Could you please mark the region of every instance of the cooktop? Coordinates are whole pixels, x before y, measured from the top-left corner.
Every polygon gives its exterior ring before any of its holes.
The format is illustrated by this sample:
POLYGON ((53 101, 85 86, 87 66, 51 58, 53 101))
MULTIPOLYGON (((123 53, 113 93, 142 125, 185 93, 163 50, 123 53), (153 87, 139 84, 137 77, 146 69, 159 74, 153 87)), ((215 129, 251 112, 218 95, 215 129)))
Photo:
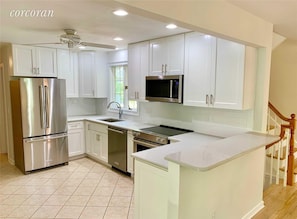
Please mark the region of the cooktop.
POLYGON ((157 126, 146 128, 141 129, 141 131, 144 131, 145 133, 152 134, 160 134, 166 136, 172 136, 181 134, 189 132, 194 132, 191 130, 184 129, 173 127, 162 125, 159 126, 157 126))

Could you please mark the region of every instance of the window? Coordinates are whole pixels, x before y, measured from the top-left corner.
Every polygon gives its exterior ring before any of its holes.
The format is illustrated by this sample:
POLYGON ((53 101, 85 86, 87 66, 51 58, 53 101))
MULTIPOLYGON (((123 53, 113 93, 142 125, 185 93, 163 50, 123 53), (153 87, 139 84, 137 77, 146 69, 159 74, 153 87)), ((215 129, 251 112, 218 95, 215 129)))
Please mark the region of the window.
MULTIPOLYGON (((137 112, 137 101, 129 100, 128 99, 128 67, 127 63, 119 63, 110 66, 111 80, 111 95, 110 100, 118 102, 122 106, 123 110, 133 112, 137 112)), ((111 107, 116 109, 116 105, 112 105, 111 107)))

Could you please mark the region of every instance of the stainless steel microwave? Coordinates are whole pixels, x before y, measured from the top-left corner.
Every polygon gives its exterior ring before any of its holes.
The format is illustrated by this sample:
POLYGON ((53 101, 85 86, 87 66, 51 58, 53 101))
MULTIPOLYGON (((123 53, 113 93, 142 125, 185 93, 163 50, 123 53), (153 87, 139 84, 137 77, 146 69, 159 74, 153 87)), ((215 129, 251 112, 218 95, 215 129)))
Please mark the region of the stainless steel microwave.
POLYGON ((178 103, 182 103, 183 101, 183 75, 169 75, 167 76, 146 76, 146 100, 153 101, 167 102, 178 103))

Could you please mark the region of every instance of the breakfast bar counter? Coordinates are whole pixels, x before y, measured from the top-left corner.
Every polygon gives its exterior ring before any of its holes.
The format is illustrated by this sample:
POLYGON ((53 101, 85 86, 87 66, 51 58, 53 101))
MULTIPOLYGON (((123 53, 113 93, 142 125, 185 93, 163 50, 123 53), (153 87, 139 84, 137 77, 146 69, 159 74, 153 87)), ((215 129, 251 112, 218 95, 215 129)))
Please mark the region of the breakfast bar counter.
POLYGON ((202 135, 198 133, 189 133, 178 136, 174 136, 174 140, 179 142, 149 150, 138 152, 132 155, 135 159, 135 213, 134 217, 137 219, 156 218, 180 219, 187 218, 194 218, 215 219, 213 218, 227 219, 250 218, 263 208, 264 204, 262 199, 263 195, 263 191, 265 156, 265 145, 277 141, 280 137, 252 132, 247 132, 229 137, 223 138, 212 136, 202 135))

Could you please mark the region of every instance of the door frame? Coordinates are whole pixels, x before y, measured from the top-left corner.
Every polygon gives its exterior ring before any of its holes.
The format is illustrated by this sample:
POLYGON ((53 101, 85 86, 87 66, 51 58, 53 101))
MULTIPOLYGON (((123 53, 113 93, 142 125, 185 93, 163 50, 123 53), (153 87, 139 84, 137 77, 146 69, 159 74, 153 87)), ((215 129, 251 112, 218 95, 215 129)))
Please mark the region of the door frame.
POLYGON ((0 111, 3 111, 4 116, 4 126, 7 127, 3 130, 1 131, 4 131, 4 135, 5 139, 4 141, 6 145, 6 151, 8 155, 8 161, 12 164, 14 164, 13 144, 12 139, 11 140, 12 133, 9 132, 12 132, 9 117, 10 119, 9 108, 9 101, 8 97, 9 97, 8 87, 8 83, 9 81, 7 77, 8 77, 5 73, 5 67, 3 63, 0 63, 0 84, 3 94, 4 101, 3 102, 3 110, 1 108, 0 111))

